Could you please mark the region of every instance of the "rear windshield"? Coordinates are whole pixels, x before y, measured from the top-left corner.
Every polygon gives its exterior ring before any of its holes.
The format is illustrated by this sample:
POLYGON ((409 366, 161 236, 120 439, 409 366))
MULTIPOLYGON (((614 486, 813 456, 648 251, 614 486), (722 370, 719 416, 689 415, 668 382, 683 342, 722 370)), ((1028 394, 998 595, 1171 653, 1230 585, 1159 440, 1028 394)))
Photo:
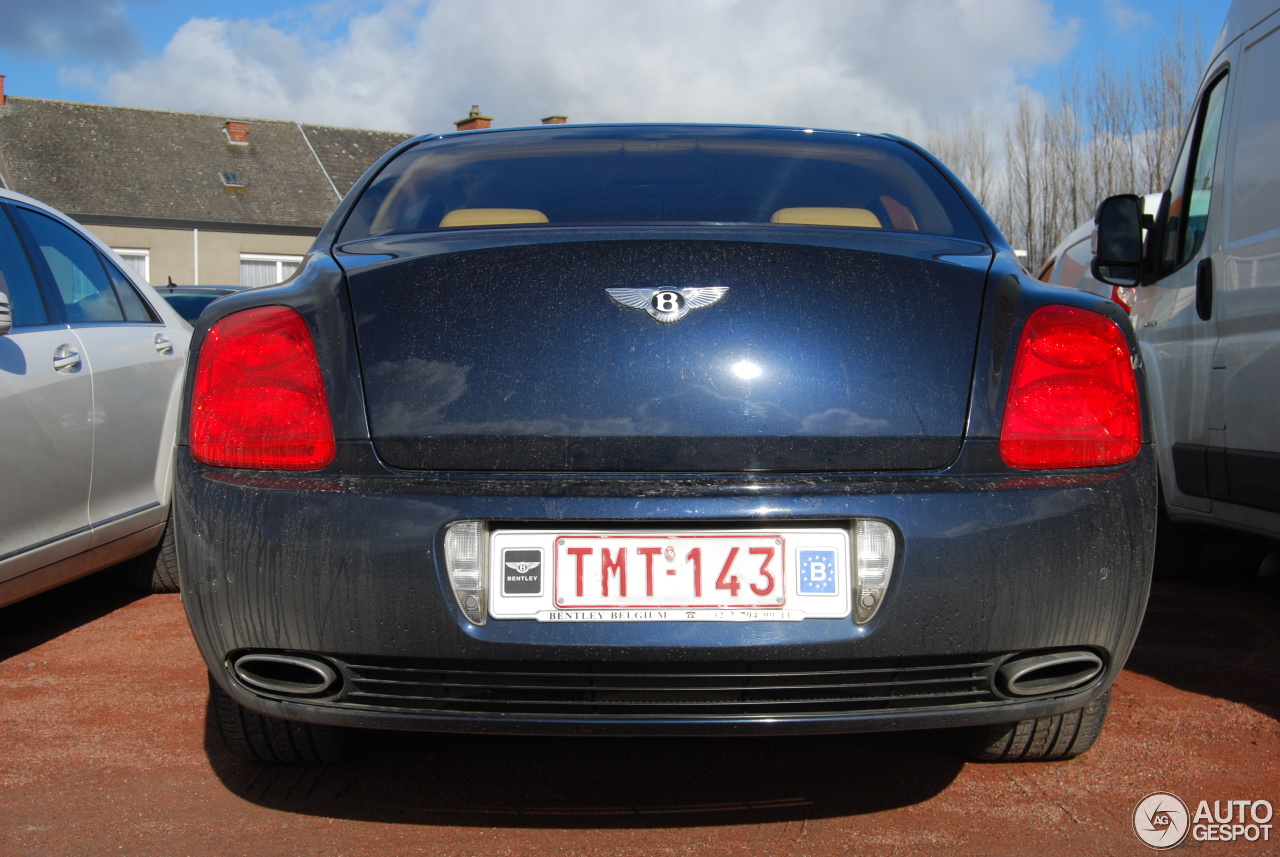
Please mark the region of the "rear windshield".
POLYGON ((762 225, 777 228, 804 226, 918 232, 982 241, 982 232, 957 192, 936 169, 910 148, 892 140, 846 134, 784 130, 724 128, 595 128, 555 126, 430 139, 405 150, 384 168, 362 194, 342 230, 340 241, 407 233, 477 229, 618 225, 762 225))

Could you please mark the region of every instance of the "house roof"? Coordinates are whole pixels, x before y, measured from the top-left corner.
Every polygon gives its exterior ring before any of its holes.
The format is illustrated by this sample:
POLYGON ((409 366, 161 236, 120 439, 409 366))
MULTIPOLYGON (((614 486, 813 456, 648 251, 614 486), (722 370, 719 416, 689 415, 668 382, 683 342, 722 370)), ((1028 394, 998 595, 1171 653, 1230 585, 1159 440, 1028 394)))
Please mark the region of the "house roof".
POLYGON ((0 177, 9 188, 37 199, 87 222, 179 222, 184 224, 225 225, 238 231, 317 231, 357 178, 385 152, 411 135, 300 124, 293 122, 150 110, 9 96, 0 111, 0 177), (235 144, 226 129, 228 121, 247 124, 248 145, 235 144))

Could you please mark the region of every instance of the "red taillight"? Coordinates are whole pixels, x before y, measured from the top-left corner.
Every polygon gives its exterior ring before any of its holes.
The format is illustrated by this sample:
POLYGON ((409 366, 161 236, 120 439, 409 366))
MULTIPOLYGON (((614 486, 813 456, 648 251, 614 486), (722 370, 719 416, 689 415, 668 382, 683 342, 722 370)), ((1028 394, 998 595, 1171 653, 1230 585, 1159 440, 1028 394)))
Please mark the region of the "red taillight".
POLYGON ((998 447, 1005 464, 1022 469, 1052 469, 1110 465, 1132 460, 1141 447, 1141 413, 1135 372, 1126 339, 1116 323, 1094 312, 1062 306, 1039 308, 1029 319, 1020 338, 998 447))
POLYGON ((190 417, 190 446, 194 459, 215 466, 281 470, 311 470, 325 467, 335 458, 336 446, 316 349, 306 323, 297 312, 284 306, 250 308, 217 321, 205 338, 195 370, 190 417))

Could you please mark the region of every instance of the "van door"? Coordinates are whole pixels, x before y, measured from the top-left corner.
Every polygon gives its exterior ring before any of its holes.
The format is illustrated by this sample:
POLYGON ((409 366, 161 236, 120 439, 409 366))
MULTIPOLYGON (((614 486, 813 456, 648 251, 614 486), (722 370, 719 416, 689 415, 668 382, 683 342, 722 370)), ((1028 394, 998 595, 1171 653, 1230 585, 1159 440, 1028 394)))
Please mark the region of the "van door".
POLYGON ((1213 508, 1205 487, 1204 454, 1213 432, 1221 432, 1224 422, 1220 399, 1213 396, 1210 378, 1217 336, 1216 321, 1211 305, 1214 270, 1213 248, 1221 245, 1219 220, 1209 216, 1223 202, 1214 194, 1216 165, 1230 79, 1224 67, 1201 93, 1170 184, 1168 205, 1158 222, 1159 278, 1154 285, 1140 289, 1132 315, 1148 371, 1150 406, 1153 412, 1165 501, 1170 506, 1207 513, 1213 508))
MULTIPOLYGON (((1219 331, 1213 375, 1221 378, 1223 432, 1210 432, 1208 457, 1209 497, 1252 508, 1280 512, 1280 88, 1280 13, 1246 35, 1238 68, 1225 180, 1225 244, 1217 277, 1214 314, 1219 331)), ((1240 524, 1260 524, 1243 509, 1227 513, 1240 524)))

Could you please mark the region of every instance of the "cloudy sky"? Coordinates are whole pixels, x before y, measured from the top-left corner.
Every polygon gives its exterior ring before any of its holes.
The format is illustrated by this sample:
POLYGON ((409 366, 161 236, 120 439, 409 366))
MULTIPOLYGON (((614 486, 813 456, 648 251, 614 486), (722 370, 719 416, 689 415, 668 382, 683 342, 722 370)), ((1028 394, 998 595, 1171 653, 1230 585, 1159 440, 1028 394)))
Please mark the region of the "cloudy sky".
MULTIPOLYGON (((476 103, 502 127, 536 123, 548 114, 567 114, 573 122, 684 121, 772 123, 918 134, 931 122, 948 122, 973 111, 998 123, 1022 86, 1048 94, 1071 63, 1088 72, 1101 52, 1113 57, 1151 49, 1172 31, 1176 0, 625 0, 407 0, 403 2, 247 0, 168 2, 164 0, 0 0, 0 67, 8 94, 414 132, 447 130, 476 103)), ((1181 0, 1182 13, 1201 24, 1206 50, 1220 28, 1229 0, 1181 0)))

